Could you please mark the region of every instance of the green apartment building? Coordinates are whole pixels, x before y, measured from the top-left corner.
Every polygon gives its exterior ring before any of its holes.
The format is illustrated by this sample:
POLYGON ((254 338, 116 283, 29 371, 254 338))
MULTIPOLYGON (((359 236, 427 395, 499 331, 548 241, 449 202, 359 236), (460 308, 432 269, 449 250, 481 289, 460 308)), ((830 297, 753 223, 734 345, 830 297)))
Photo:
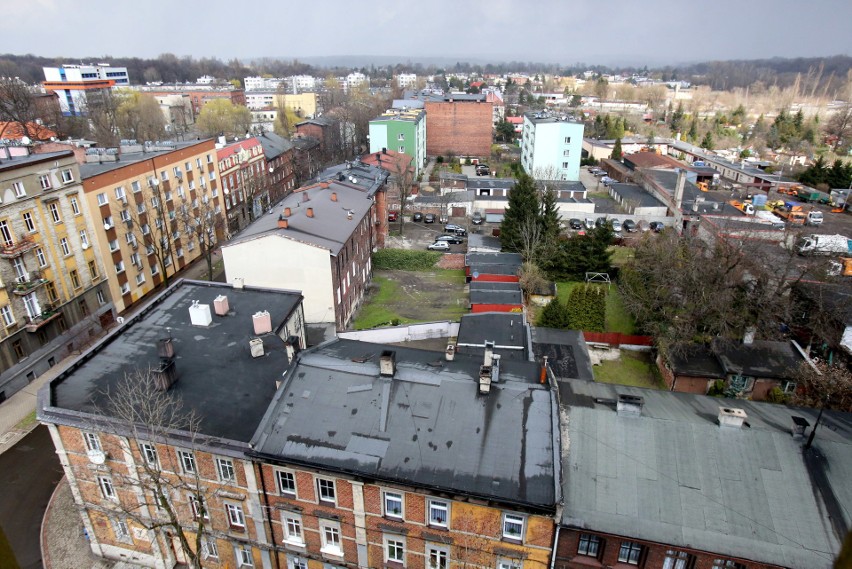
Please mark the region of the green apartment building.
POLYGON ((426 163, 426 128, 425 111, 421 109, 390 109, 369 123, 370 153, 380 152, 385 149, 401 152, 414 158, 415 176, 419 175, 426 163))

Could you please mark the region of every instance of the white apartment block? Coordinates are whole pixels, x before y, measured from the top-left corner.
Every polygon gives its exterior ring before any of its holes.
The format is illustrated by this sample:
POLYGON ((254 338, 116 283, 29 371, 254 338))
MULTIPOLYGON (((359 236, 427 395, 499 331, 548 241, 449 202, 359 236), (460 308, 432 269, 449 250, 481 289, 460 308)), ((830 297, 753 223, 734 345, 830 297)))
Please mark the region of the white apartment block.
POLYGON ((416 74, 410 73, 412 74, 399 74, 396 78, 398 87, 404 89, 415 85, 417 78, 416 74))
POLYGON ((47 92, 54 92, 58 94, 60 109, 65 115, 80 115, 85 113, 86 103, 86 92, 99 93, 106 89, 129 86, 129 77, 126 67, 113 67, 105 63, 94 65, 63 65, 59 67, 44 67, 43 71, 45 76, 44 87, 47 92))
POLYGON ((287 78, 288 83, 292 86, 294 92, 302 91, 306 90, 311 91, 316 88, 316 78, 309 75, 295 75, 287 78))
POLYGON ((343 83, 345 91, 351 88, 365 83, 369 84, 367 76, 359 72, 353 72, 346 76, 343 83))
POLYGON ((584 125, 570 117, 539 112, 535 113, 525 113, 522 135, 522 148, 521 163, 526 173, 534 177, 541 177, 550 179, 578 181, 579 175, 584 125))
POLYGON ((278 88, 281 83, 286 80, 282 78, 267 78, 257 76, 253 77, 246 77, 244 80, 244 87, 245 91, 262 90, 274 90, 278 88))

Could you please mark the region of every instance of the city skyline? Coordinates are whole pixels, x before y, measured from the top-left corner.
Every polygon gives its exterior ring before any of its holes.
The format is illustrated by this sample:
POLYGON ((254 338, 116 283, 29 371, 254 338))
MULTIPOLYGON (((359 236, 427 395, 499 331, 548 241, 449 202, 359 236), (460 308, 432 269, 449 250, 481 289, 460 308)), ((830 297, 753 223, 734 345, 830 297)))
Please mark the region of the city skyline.
POLYGON ((852 41, 844 28, 852 16, 852 3, 830 0, 818 4, 821 10, 801 10, 799 1, 783 0, 767 5, 726 0, 701 7, 666 0, 638 3, 616 0, 603 9, 597 4, 543 0, 533 7, 517 0, 476 0, 459 4, 444 0, 414 5, 365 5, 353 15, 351 2, 329 0, 321 10, 299 11, 300 5, 260 0, 244 11, 231 3, 212 1, 201 11, 196 5, 152 0, 144 13, 130 13, 124 4, 99 0, 77 1, 40 0, 8 5, 0 29, 0 52, 63 58, 110 56, 119 57, 155 57, 162 53, 223 59, 290 58, 398 57, 399 61, 448 60, 479 62, 537 61, 545 63, 640 66, 676 65, 711 60, 816 57, 852 54, 852 41), (33 43, 33 29, 47 30, 44 41, 33 43))

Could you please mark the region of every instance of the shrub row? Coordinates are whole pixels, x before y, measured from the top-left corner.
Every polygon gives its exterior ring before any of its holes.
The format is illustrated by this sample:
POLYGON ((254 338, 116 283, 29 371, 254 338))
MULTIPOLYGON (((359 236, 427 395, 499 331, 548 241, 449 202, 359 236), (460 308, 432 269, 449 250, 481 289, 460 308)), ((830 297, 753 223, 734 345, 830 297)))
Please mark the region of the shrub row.
POLYGON ((434 251, 411 250, 399 249, 383 249, 373 253, 372 260, 374 269, 383 270, 402 270, 423 271, 433 269, 435 264, 441 257, 442 253, 434 251))
POLYGON ((604 332, 606 325, 606 297, 607 291, 604 287, 591 285, 575 286, 571 292, 567 305, 569 316, 569 328, 594 332, 604 332))

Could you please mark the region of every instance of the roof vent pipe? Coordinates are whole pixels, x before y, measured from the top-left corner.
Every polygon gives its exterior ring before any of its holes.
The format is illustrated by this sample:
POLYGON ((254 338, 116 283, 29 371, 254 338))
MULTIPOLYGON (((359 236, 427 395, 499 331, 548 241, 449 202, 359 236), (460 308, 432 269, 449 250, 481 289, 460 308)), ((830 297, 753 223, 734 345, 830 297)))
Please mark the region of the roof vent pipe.
POLYGON ((747 418, 747 415, 743 409, 737 408, 733 408, 719 407, 718 420, 720 427, 742 428, 747 418))
POLYGON ((623 394, 619 394, 617 404, 617 414, 621 416, 641 416, 641 413, 644 401, 642 397, 638 396, 623 394))
POLYGON ((331 201, 336 202, 338 201, 337 193, 336 192, 332 192, 331 195, 331 201))
POLYGON ((385 377, 393 377, 395 372, 395 351, 390 350, 386 350, 381 353, 380 357, 379 366, 380 376, 385 377))
POLYGON ((310 218, 313 218, 314 216, 314 211, 312 207, 308 207, 306 210, 306 216, 310 218))

